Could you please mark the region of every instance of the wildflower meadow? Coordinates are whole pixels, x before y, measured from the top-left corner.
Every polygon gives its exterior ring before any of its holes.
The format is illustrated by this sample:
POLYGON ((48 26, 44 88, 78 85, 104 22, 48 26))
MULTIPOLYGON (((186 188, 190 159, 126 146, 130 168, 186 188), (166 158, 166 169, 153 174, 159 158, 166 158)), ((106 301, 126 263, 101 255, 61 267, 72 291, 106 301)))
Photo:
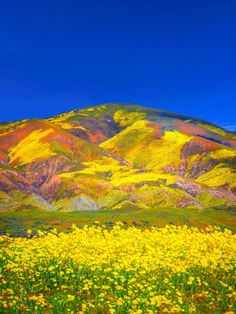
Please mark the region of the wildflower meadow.
POLYGON ((1 287, 0 306, 0 313, 71 313, 86 314, 93 313, 196 313, 222 313, 233 314, 235 310, 235 274, 236 236, 229 230, 222 231, 216 227, 209 227, 203 230, 191 227, 167 226, 163 228, 151 227, 147 229, 141 229, 137 227, 127 227, 119 223, 109 230, 98 222, 93 226, 85 226, 79 229, 74 225, 71 233, 58 233, 55 229, 48 233, 39 231, 37 235, 32 236, 29 229, 27 238, 14 238, 7 235, 0 236, 0 283, 1 287))

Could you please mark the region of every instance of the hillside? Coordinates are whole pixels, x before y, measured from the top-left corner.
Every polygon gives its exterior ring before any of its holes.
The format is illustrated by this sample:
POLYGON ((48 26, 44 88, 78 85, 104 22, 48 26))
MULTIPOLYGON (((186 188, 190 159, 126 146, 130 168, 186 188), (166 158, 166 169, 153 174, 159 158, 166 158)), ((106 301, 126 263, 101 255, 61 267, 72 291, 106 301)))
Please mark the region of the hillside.
POLYGON ((180 208, 201 208, 236 204, 236 135, 206 121, 164 111, 134 105, 108 104, 95 107, 76 110, 46 119, 33 119, 0 124, 0 211, 23 209, 39 209, 63 211, 117 209, 143 209, 171 207, 180 208))

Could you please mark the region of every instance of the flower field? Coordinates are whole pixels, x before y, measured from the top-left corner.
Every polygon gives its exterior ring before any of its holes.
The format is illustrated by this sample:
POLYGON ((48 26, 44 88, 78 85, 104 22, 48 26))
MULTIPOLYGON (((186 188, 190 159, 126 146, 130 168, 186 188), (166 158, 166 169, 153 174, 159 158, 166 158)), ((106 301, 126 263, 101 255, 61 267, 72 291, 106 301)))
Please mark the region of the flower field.
POLYGON ((236 236, 228 230, 222 231, 215 227, 209 227, 204 230, 187 227, 167 226, 163 228, 152 227, 142 230, 136 227, 126 227, 119 222, 110 230, 98 223, 94 226, 79 228, 74 227, 72 233, 58 233, 54 229, 50 234, 39 231, 37 236, 31 237, 30 230, 28 238, 14 238, 7 236, 0 236, 0 292, 0 313, 123 313, 224 313, 231 314, 235 313, 234 305, 236 300, 235 279, 236 236))

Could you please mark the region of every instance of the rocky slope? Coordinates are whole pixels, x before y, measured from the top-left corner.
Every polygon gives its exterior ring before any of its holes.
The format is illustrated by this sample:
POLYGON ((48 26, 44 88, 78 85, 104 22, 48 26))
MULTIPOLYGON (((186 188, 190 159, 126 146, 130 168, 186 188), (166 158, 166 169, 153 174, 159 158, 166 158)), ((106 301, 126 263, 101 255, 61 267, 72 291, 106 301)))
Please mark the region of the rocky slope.
POLYGON ((116 104, 108 104, 95 107, 71 111, 48 119, 26 120, 0 124, 0 210, 9 210, 39 208, 47 210, 61 210, 65 211, 101 209, 171 207, 195 207, 200 208, 236 204, 236 135, 206 121, 140 106, 116 104))

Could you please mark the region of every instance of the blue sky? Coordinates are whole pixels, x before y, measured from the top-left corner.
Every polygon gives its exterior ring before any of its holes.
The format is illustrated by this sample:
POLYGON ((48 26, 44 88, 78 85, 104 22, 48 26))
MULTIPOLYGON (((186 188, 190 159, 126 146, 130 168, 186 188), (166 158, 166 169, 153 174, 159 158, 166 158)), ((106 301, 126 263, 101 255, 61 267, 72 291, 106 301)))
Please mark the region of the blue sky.
POLYGON ((236 1, 213 1, 209 0, 201 1, 163 1, 133 1, 129 0, 109 1, 70 0, 64 1, 16 1, 1 1, 0 20, 0 37, 1 41, 0 58, 0 121, 37 117, 46 117, 75 108, 111 102, 133 103, 172 111, 206 119, 224 126, 236 126, 236 18, 236 1))

